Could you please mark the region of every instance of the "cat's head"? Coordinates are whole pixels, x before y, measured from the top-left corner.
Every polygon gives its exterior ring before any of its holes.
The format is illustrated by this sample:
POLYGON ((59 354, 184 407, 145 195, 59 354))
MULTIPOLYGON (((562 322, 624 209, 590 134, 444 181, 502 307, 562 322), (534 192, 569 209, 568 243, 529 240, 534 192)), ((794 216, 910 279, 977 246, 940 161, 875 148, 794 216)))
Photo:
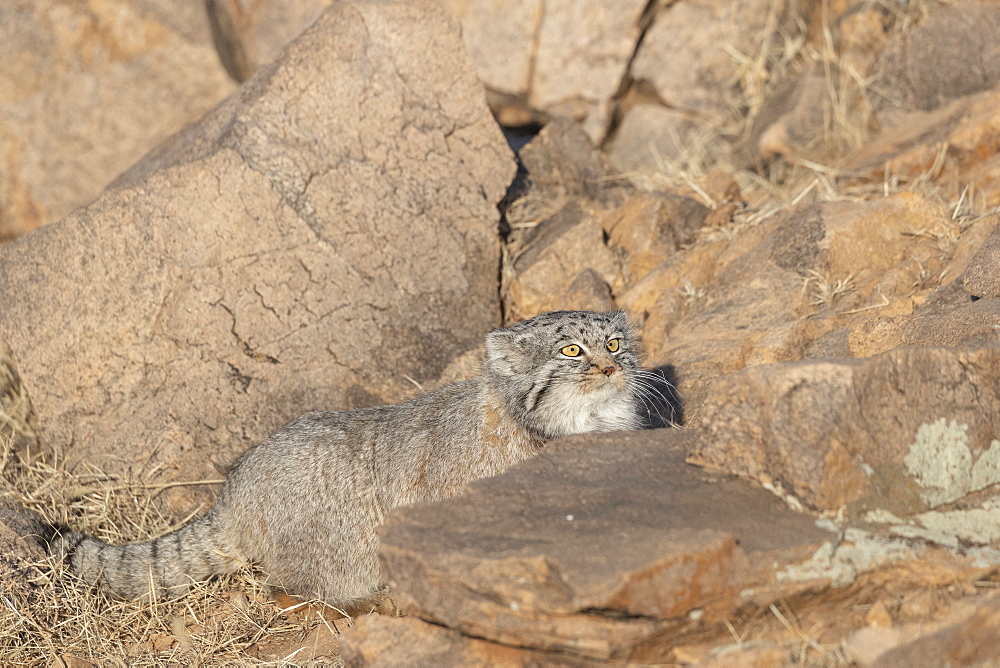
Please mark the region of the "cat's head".
POLYGON ((623 312, 558 311, 545 313, 503 329, 494 330, 487 335, 486 380, 503 398, 513 417, 533 431, 547 438, 576 433, 636 428, 640 424, 638 405, 639 380, 638 340, 635 327, 623 312))

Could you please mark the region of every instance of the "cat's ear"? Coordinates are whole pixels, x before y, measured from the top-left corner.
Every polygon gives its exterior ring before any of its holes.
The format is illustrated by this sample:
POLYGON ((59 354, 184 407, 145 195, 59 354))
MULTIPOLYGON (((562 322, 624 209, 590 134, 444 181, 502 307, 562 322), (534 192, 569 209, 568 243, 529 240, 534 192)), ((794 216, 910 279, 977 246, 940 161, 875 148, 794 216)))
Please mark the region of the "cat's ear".
POLYGON ((616 323, 622 332, 624 334, 628 337, 636 337, 640 328, 634 320, 624 311, 619 310, 609 313, 612 319, 612 322, 616 323))
POLYGON ((512 376, 522 372, 524 367, 524 354, 519 344, 518 337, 508 330, 499 329, 489 332, 486 337, 487 364, 491 369, 503 376, 512 376))

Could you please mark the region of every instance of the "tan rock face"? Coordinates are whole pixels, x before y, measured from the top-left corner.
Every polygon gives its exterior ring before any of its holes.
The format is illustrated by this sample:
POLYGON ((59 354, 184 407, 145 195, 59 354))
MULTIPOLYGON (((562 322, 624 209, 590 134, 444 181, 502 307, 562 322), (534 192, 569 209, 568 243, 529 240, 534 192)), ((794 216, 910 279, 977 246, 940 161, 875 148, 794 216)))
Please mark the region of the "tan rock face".
POLYGON ((1000 29, 1000 7, 989 1, 970 0, 951 5, 934 6, 927 17, 919 26, 899 34, 889 41, 875 66, 880 78, 874 85, 884 93, 875 101, 882 109, 896 108, 927 111, 941 107, 951 100, 1000 85, 1000 47, 994 37, 1000 29))
POLYGON ((587 290, 580 282, 596 283, 598 292, 602 281, 605 287, 614 284, 618 277, 618 264, 614 255, 604 244, 602 227, 596 218, 573 201, 538 226, 514 264, 515 276, 508 286, 510 300, 515 306, 511 315, 519 320, 542 312, 567 308, 564 304, 566 292, 595 292, 595 288, 587 290))
POLYGON ((770 41, 777 39, 777 30, 790 37, 798 31, 794 19, 796 3, 776 3, 760 0, 741 2, 730 0, 688 0, 659 5, 637 51, 630 70, 631 90, 636 93, 636 103, 622 107, 620 124, 610 142, 609 152, 621 169, 657 168, 658 164, 686 154, 699 142, 699 137, 736 120, 736 109, 745 103, 738 81, 770 41))
POLYGON ((13 460, 15 453, 23 459, 29 461, 42 454, 37 417, 33 404, 19 373, 16 361, 8 344, 0 338, 0 451, 6 463, 13 460))
POLYGON ((729 55, 724 47, 746 55, 755 53, 758 46, 755 42, 764 30, 772 4, 765 1, 737 2, 730 0, 702 0, 673 3, 660 8, 638 51, 632 70, 634 80, 648 82, 666 106, 717 118, 726 117, 731 99, 728 95, 738 69, 737 61, 729 55))
MULTIPOLYGON (((464 41, 499 120, 504 124, 517 125, 565 115, 580 121, 594 140, 603 139, 612 115, 612 101, 624 78, 642 30, 645 0, 622 0, 611 5, 600 0, 436 0, 462 22, 464 41)), ((257 68, 273 60, 284 43, 291 41, 331 0, 296 0, 289 2, 234 0, 212 0, 207 3, 223 45, 221 50, 231 74, 242 80, 257 68)))
POLYGON ((1000 298, 1000 227, 996 227, 976 253, 969 265, 963 277, 963 286, 969 294, 978 297, 1000 298))
POLYGON ((903 668, 923 663, 931 656, 942 665, 990 665, 1000 662, 1000 646, 995 642, 1000 629, 1000 600, 995 596, 985 602, 968 618, 927 636, 910 641, 879 655, 876 659, 878 665, 890 668, 903 668))
MULTIPOLYGON (((809 163, 834 164, 880 128, 870 101, 876 95, 866 86, 874 78, 873 67, 890 34, 905 22, 905 14, 891 12, 884 6, 868 3, 840 2, 823 5, 800 3, 792 8, 802 13, 801 19, 809 25, 804 39, 809 45, 799 66, 788 68, 778 56, 766 86, 755 90, 751 84, 747 90, 752 108, 748 140, 737 163, 762 169, 765 165, 809 163)), ((788 49, 787 35, 791 34, 786 27, 772 40, 771 45, 782 44, 788 49)), ((752 70, 750 76, 761 76, 760 70, 752 70)), ((763 59, 754 64, 764 66, 763 59)))
MULTIPOLYGON (((411 617, 449 626, 467 636, 534 651, 566 651, 570 657, 638 662, 662 660, 675 637, 705 624, 717 624, 745 601, 740 591, 772 581, 775 569, 807 557, 828 534, 816 528, 809 518, 791 512, 769 494, 738 481, 708 476, 682 463, 687 434, 676 429, 578 437, 548 446, 544 452, 500 478, 475 483, 467 494, 440 504, 413 507, 391 515, 381 537, 383 575, 411 617)), ((413 621, 379 620, 379 633, 368 631, 357 639, 349 632, 341 640, 347 656, 371 655, 367 642, 383 643, 390 626, 407 633, 415 632, 413 621)))
POLYGON ((603 215, 603 226, 609 237, 609 245, 619 250, 625 259, 622 283, 635 283, 645 277, 666 258, 692 242, 696 234, 704 225, 708 211, 704 206, 689 198, 668 193, 637 193, 621 206, 603 215))
POLYGON ((764 475, 777 481, 809 507, 835 511, 845 506, 851 515, 883 508, 898 516, 911 515, 957 501, 1000 481, 1000 441, 996 440, 1000 402, 996 379, 1000 373, 1000 338, 989 348, 967 351, 944 348, 903 348, 864 360, 806 361, 755 367, 720 378, 708 393, 713 399, 704 407, 703 422, 712 435, 691 452, 690 461, 754 478, 764 475))
POLYGON ((599 142, 605 136, 611 117, 611 99, 617 93, 635 51, 640 32, 640 20, 648 3, 643 0, 621 0, 613 4, 598 0, 579 0, 571 2, 544 3, 544 12, 537 30, 537 45, 531 86, 527 93, 529 104, 552 116, 569 116, 579 121, 592 139, 599 142))
POLYGON ((995 157, 1000 149, 1000 123, 995 112, 1000 100, 1000 91, 988 90, 957 99, 945 105, 926 111, 915 111, 886 120, 884 129, 863 146, 845 157, 843 166, 846 170, 880 182, 888 176, 911 179, 928 174, 952 184, 959 191, 968 184, 973 190, 973 195, 985 199, 991 206, 1000 203, 1000 192, 990 178, 996 167, 995 157), (949 167, 940 174, 935 173, 944 163, 949 167))
POLYGON ((491 103, 501 122, 515 125, 540 118, 567 116, 581 122, 590 137, 597 142, 604 137, 611 119, 613 99, 625 76, 642 30, 643 14, 648 3, 638 0, 626 0, 612 4, 596 0, 518 0, 512 3, 493 0, 439 0, 462 21, 464 38, 482 80, 490 94, 491 103))
POLYGON ((495 207, 515 171, 511 154, 483 102, 456 25, 431 4, 342 2, 325 14, 266 69, 196 125, 172 138, 121 178, 90 206, 2 250, 0 257, 0 334, 10 342, 48 443, 109 472, 168 470, 171 476, 214 479, 235 455, 301 412, 397 400, 412 392, 410 380, 433 380, 456 355, 477 346, 499 316, 494 280, 499 256, 495 207))
POLYGON ((270 2, 258 0, 206 0, 205 5, 220 58, 231 76, 238 81, 246 81, 260 66, 273 62, 279 55, 282 48, 300 34, 331 4, 331 0, 283 0, 279 2, 270 2))
POLYGON ((469 637, 450 629, 429 624, 413 617, 393 618, 370 616, 358 619, 350 631, 350 640, 342 648, 342 657, 346 666, 453 665, 488 667, 500 665, 554 665, 571 667, 592 665, 592 661, 560 653, 545 652, 508 646, 469 637))
MULTIPOLYGON (((947 158, 964 170, 995 154, 996 150, 969 151, 970 146, 989 142, 997 133, 990 131, 990 114, 958 99, 981 93, 985 96, 1000 83, 1000 59, 993 37, 1000 25, 1000 13, 994 3, 972 0, 955 5, 911 6, 902 12, 890 11, 884 6, 860 3, 835 3, 810 13, 805 5, 798 8, 809 25, 808 39, 814 52, 806 56, 807 68, 776 68, 761 100, 754 100, 754 87, 744 85, 753 113, 746 154, 738 160, 741 164, 763 166, 779 159, 786 164, 816 162, 844 169, 845 173, 863 172, 879 183, 894 175, 907 180, 939 169, 941 142, 951 139, 947 158)), ((945 171, 957 181, 959 190, 969 182, 988 188, 990 169, 972 179, 945 171)))
POLYGON ((61 217, 92 200, 107 183, 167 136, 195 120, 234 89, 213 48, 204 12, 198 3, 175 3, 158 0, 69 2, 54 0, 11 0, 0 9, 0 135, 0 241, 9 240, 61 217))

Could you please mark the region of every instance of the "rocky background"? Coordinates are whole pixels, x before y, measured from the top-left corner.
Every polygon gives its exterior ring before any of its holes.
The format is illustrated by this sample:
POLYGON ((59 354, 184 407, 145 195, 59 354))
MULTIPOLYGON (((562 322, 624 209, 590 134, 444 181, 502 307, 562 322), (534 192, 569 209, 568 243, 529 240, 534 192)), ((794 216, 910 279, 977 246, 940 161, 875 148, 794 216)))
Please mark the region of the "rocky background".
POLYGON ((848 665, 985 665, 1000 661, 1000 308, 1000 10, 994 2, 921 0, 423 1, 216 0, 179 4, 156 0, 12 1, 0 13, 0 288, 0 436, 4 466, 0 575, 7 593, 0 660, 51 665, 223 661, 589 665, 626 662, 709 666, 848 665), (643 325, 647 364, 674 384, 647 398, 656 430, 566 439, 503 476, 474 484, 465 496, 392 514, 383 533, 383 574, 409 616, 334 622, 245 593, 200 593, 180 607, 138 606, 65 589, 35 540, 45 518, 126 541, 160 533, 209 504, 228 463, 300 412, 393 402, 474 371, 482 335, 492 327, 556 308, 625 309, 643 325), (497 122, 530 141, 515 156, 497 122), (97 634, 102 619, 128 619, 97 634))

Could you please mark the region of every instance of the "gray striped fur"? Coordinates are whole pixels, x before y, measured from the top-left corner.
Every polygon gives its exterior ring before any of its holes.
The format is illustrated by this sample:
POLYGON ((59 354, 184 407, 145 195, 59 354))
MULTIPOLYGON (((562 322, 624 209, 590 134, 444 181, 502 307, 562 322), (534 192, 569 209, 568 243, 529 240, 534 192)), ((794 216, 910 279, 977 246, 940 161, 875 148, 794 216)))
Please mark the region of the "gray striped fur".
POLYGON ((57 551, 68 554, 73 572, 121 597, 183 593, 192 582, 235 570, 248 561, 259 564, 273 584, 301 597, 317 597, 353 613, 379 607, 387 600, 379 582, 376 529, 393 508, 420 501, 432 501, 458 495, 469 481, 498 474, 535 453, 551 438, 572 433, 638 428, 641 396, 635 331, 623 313, 550 312, 487 335, 485 371, 479 378, 447 386, 402 404, 339 412, 315 412, 298 418, 239 458, 232 467, 215 505, 204 517, 152 542, 113 546, 71 533, 62 539, 57 551), (561 352, 570 344, 581 347, 581 355, 571 358, 561 352), (612 354, 607 342, 619 338, 620 348, 612 354))

